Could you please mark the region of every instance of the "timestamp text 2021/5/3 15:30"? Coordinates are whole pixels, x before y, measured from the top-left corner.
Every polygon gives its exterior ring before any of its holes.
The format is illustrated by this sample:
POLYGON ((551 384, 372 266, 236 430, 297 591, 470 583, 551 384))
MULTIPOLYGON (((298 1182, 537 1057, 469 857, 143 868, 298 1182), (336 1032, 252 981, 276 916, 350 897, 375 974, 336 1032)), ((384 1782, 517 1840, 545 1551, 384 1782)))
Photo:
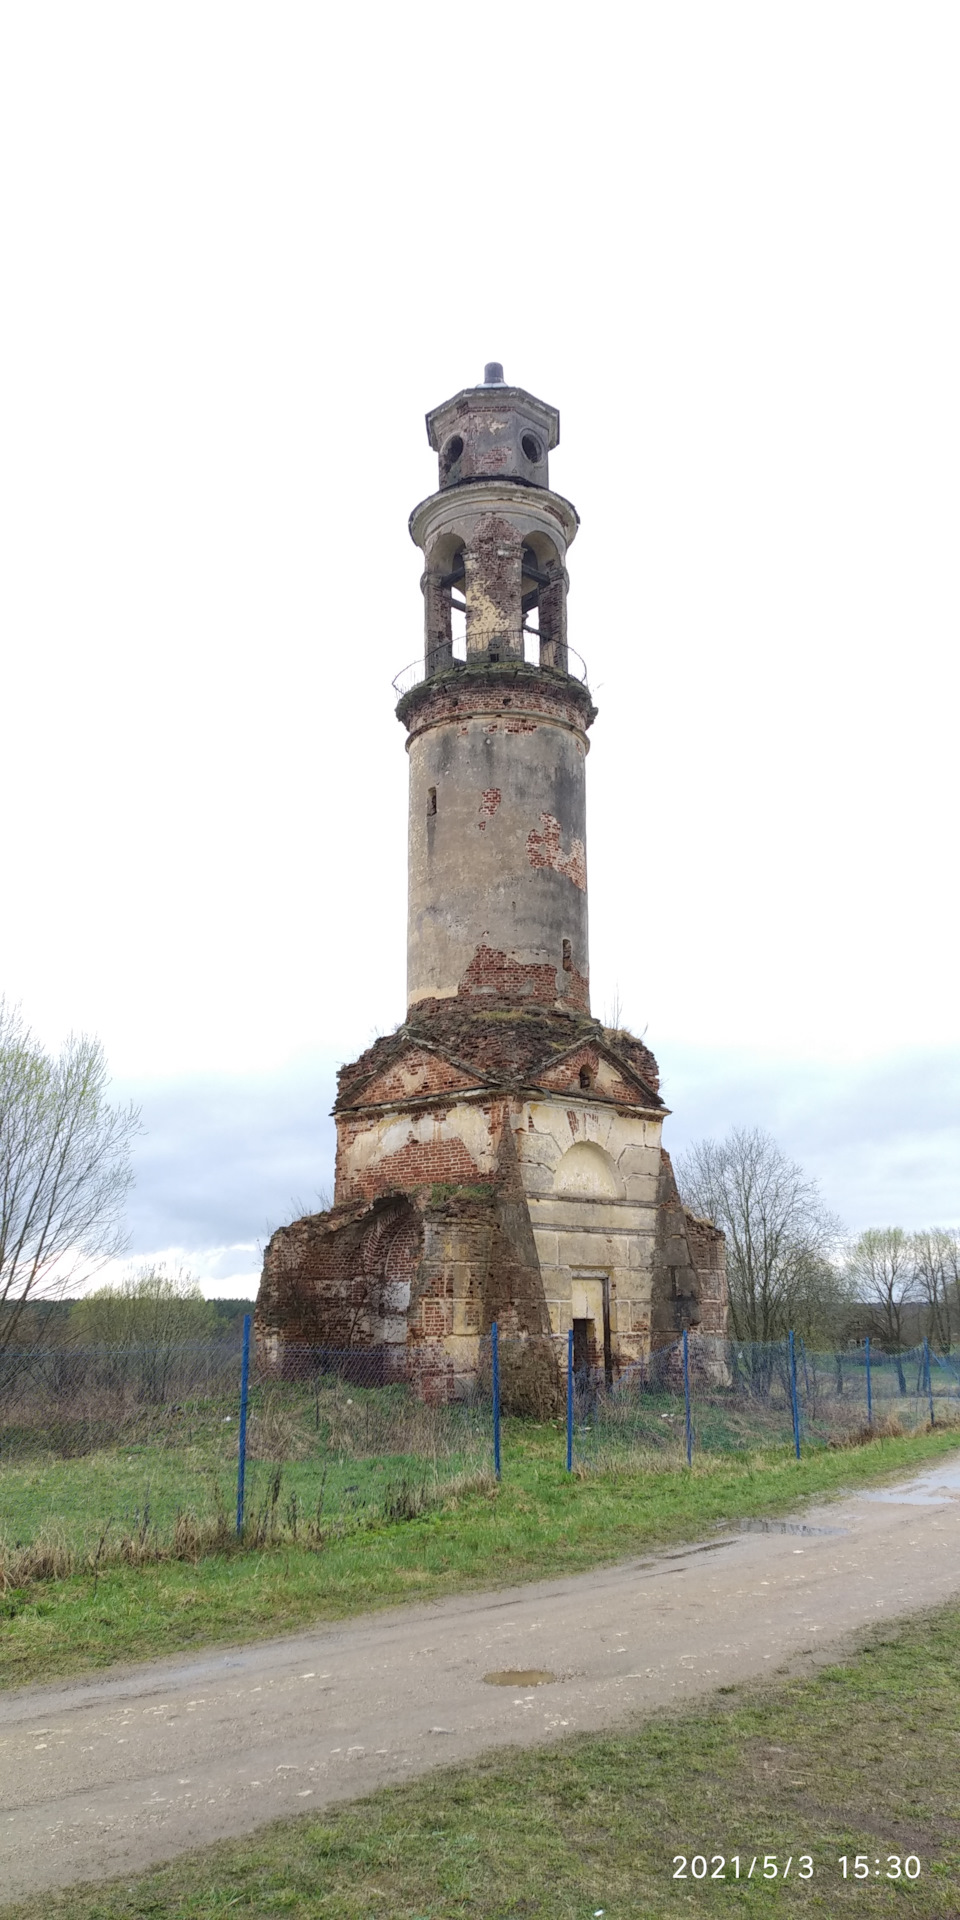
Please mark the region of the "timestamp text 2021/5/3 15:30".
POLYGON ((791 1877, 810 1881, 819 1872, 833 1868, 844 1879, 883 1878, 892 1881, 902 1880, 915 1881, 921 1875, 921 1863, 917 1855, 890 1855, 874 1857, 862 1854, 840 1856, 830 1863, 817 1863, 811 1854, 788 1855, 785 1859, 777 1854, 745 1854, 724 1855, 712 1854, 673 1855, 673 1879, 717 1880, 763 1878, 771 1880, 791 1877))

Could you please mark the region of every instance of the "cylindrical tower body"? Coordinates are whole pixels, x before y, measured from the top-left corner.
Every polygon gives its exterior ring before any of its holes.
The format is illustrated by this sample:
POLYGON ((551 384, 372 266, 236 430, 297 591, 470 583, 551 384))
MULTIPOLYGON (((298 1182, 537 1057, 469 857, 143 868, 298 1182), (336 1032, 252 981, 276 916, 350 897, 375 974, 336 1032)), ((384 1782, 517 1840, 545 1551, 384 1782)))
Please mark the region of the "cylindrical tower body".
POLYGON ((428 432, 440 456, 441 488, 411 515, 411 535, 425 554, 425 675, 399 700, 398 715, 407 726, 410 763, 408 1005, 461 995, 475 1002, 532 1003, 589 1011, 585 787, 586 733, 595 713, 566 635, 566 551, 578 528, 575 510, 547 486, 547 450, 557 442, 557 413, 521 390, 490 383, 467 391, 428 416, 428 432), (452 631, 459 618, 465 628, 460 643, 452 631))

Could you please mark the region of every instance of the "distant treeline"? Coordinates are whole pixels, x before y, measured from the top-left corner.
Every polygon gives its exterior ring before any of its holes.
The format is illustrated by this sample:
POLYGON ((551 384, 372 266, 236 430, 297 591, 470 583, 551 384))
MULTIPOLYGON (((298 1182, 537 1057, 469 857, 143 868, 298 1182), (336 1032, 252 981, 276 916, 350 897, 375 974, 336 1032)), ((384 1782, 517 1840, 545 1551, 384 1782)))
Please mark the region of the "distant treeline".
POLYGON ((143 1275, 136 1288, 100 1289, 81 1298, 31 1301, 21 1307, 6 1340, 4 1336, 5 1309, 0 1305, 0 1348, 34 1349, 72 1346, 120 1346, 178 1342, 240 1340, 244 1316, 254 1310, 251 1299, 204 1299, 198 1286, 170 1288, 142 1286, 143 1275))

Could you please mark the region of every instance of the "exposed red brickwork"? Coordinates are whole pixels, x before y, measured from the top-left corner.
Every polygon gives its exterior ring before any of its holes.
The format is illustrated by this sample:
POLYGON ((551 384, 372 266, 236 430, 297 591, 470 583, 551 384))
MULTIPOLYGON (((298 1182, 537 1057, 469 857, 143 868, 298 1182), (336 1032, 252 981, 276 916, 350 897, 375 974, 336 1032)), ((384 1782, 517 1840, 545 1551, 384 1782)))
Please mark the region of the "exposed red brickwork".
POLYGON ((611 1051, 631 1067, 654 1095, 659 1095, 660 1079, 658 1064, 652 1052, 641 1040, 637 1039, 624 1029, 604 1029, 604 1038, 611 1051))
MULTIPOLYGON (((518 527, 501 514, 489 513, 478 522, 472 544, 465 549, 468 591, 472 578, 480 583, 486 604, 494 609, 494 618, 485 624, 505 632, 513 628, 519 591, 521 536, 518 527)), ((497 450, 490 455, 495 465, 500 463, 496 458, 497 450)))
POLYGON ((561 996, 564 1001, 582 1013, 589 1014, 589 979, 572 966, 561 973, 560 978, 562 982, 561 996))
POLYGON ((627 1076, 619 1076, 612 1087, 602 1089, 597 1082, 600 1056, 596 1047, 584 1046, 569 1054, 554 1067, 549 1067, 540 1073, 540 1084, 549 1091, 564 1092, 589 1091, 591 1100, 615 1101, 617 1105, 646 1107, 653 1104, 650 1093, 627 1076), (580 1073, 585 1068, 591 1077, 589 1089, 580 1089, 580 1073))
POLYGON ((587 885, 585 850, 583 842, 576 838, 572 841, 569 855, 562 853, 562 832, 559 821, 550 814, 540 813, 542 832, 535 829, 528 834, 527 848, 530 865, 535 869, 550 869, 571 880, 584 893, 587 885))
POLYGON ((686 1235, 693 1264, 698 1276, 700 1307, 700 1334, 726 1338, 729 1302, 725 1256, 726 1246, 724 1233, 713 1224, 697 1217, 684 1208, 686 1235))
MULTIPOLYGON (((674 1343, 685 1327, 699 1333, 703 1332, 700 1275, 697 1264, 707 1245, 707 1240, 695 1239, 693 1218, 684 1207, 680 1198, 669 1154, 661 1148, 661 1163, 657 1197, 657 1220, 654 1262, 655 1288, 651 1340, 654 1347, 674 1343)), ((711 1237, 716 1231, 701 1221, 695 1224, 711 1237)))
POLYGON ((325 1214, 307 1216, 274 1233, 267 1246, 256 1311, 258 1334, 279 1334, 287 1345, 319 1345, 344 1349, 362 1348, 380 1340, 383 1316, 396 1311, 390 1296, 397 1285, 413 1280, 420 1261, 423 1233, 420 1215, 406 1198, 395 1195, 372 1206, 343 1205, 325 1214))
POLYGON ((480 997, 510 1001, 534 1000, 550 1005, 558 998, 557 968, 544 965, 520 963, 502 951, 481 944, 460 982, 459 993, 467 998, 480 997))
MULTIPOLYGON (((645 1105, 662 1106, 658 1093, 659 1075, 655 1058, 643 1043, 622 1030, 605 1029, 582 1011, 561 1011, 530 999, 520 1004, 500 1003, 495 995, 484 1001, 466 996, 420 1002, 411 1009, 406 1022, 393 1034, 381 1037, 357 1061, 343 1067, 339 1076, 337 1107, 338 1112, 367 1100, 369 1089, 379 1088, 379 1076, 393 1069, 420 1039, 429 1040, 455 1067, 495 1085, 542 1084, 554 1061, 559 1064, 576 1044, 602 1046, 630 1079, 635 1075, 641 1083, 645 1105)), ((575 975, 562 975, 564 981, 587 986, 575 975)))
POLYGON ((502 795, 500 788, 491 788, 484 791, 481 796, 480 811, 489 817, 493 816, 501 805, 502 795))
POLYGON ((367 1198, 399 1192, 409 1192, 434 1183, 478 1183, 484 1177, 461 1140, 454 1138, 426 1141, 410 1140, 403 1148, 378 1160, 353 1177, 342 1176, 342 1197, 344 1201, 359 1197, 367 1198))
POLYGON ((453 1328, 452 1304, 432 1297, 424 1297, 419 1304, 420 1329, 424 1339, 439 1339, 452 1332, 453 1328))
POLYGON ((442 679, 421 683, 402 696, 396 709, 398 718, 406 724, 411 735, 444 721, 465 722, 472 715, 497 715, 497 725, 513 735, 534 730, 538 719, 559 721, 583 733, 597 715, 587 689, 573 680, 557 681, 540 674, 536 668, 516 663, 472 670, 465 668, 442 679))
POLYGON ((386 1070, 367 1082, 363 1095, 365 1104, 383 1104, 437 1094, 461 1091, 476 1083, 471 1076, 439 1054, 413 1045, 404 1050, 386 1070))

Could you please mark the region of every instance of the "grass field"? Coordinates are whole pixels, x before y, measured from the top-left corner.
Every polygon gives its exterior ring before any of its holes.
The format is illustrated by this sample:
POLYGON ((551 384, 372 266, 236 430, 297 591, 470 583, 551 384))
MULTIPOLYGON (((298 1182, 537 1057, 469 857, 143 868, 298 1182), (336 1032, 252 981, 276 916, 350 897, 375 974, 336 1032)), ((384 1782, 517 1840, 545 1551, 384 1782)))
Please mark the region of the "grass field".
MULTIPOLYGON (((61 1558, 97 1554, 99 1561, 166 1555, 184 1543, 223 1547, 236 1522, 238 1427, 235 1402, 219 1397, 186 1396, 180 1404, 104 1393, 23 1404, 19 1425, 6 1417, 0 1431, 0 1580, 11 1573, 11 1557, 38 1541, 55 1542, 61 1558)), ((331 1373, 308 1385, 268 1381, 253 1386, 247 1432, 245 1517, 248 1543, 259 1547, 279 1539, 322 1546, 333 1525, 341 1530, 380 1519, 404 1518, 436 1503, 437 1495, 491 1471, 493 1450, 492 1412, 485 1403, 427 1406, 401 1385, 366 1389, 331 1373)), ((686 1461, 683 1391, 625 1390, 586 1395, 574 1431, 574 1462, 595 1471, 680 1468, 686 1461)), ((762 1393, 701 1390, 694 1396, 692 1428, 695 1457, 790 1447, 793 1413, 778 1381, 762 1393)), ((561 1471, 567 1450, 564 1422, 527 1420, 504 1423, 504 1458, 508 1476, 535 1461, 561 1471)), ((865 1408, 848 1384, 847 1399, 829 1401, 829 1419, 818 1439, 810 1409, 804 1415, 806 1452, 830 1436, 847 1441, 865 1427, 865 1408)), ((895 1407, 896 1423, 910 1434, 927 1423, 926 1405, 914 1398, 895 1407)), ((942 1395, 936 1402, 937 1425, 958 1421, 956 1396, 942 1395)), ((811 1409, 824 1397, 809 1395, 811 1409)))
POLYGON ((960 1445, 960 1430, 938 1430, 839 1451, 820 1450, 796 1461, 788 1449, 700 1456, 692 1469, 627 1468, 569 1476, 558 1459, 557 1432, 518 1420, 504 1423, 504 1482, 440 1497, 437 1506, 414 1519, 330 1531, 318 1549, 286 1536, 261 1550, 226 1551, 182 1559, 146 1559, 140 1564, 86 1563, 67 1578, 33 1579, 0 1589, 0 1684, 10 1686, 211 1644, 247 1641, 382 1606, 579 1571, 673 1543, 696 1539, 722 1523, 788 1511, 802 1501, 912 1470, 960 1445))
MULTIPOLYGON (((95 1548, 107 1528, 109 1546, 125 1540, 163 1550, 172 1544, 178 1520, 187 1517, 194 1533, 218 1532, 221 1520, 234 1524, 237 1484, 238 1425, 235 1405, 220 1398, 173 1406, 138 1404, 97 1420, 49 1416, 31 1426, 5 1427, 0 1448, 0 1544, 11 1550, 53 1533, 67 1550, 83 1553, 95 1548)), ((272 1383, 252 1391, 247 1434, 246 1517, 255 1542, 276 1531, 322 1533, 332 1520, 354 1521, 369 1515, 387 1515, 415 1487, 436 1487, 478 1472, 492 1460, 492 1434, 490 1410, 463 1405, 428 1407, 400 1387, 364 1391, 330 1374, 315 1391, 272 1383)))
POLYGON ((465 1920, 643 1920, 724 1913, 858 1915, 902 1913, 918 1920, 955 1920, 960 1911, 960 1610, 952 1609, 884 1628, 811 1678, 727 1691, 700 1711, 659 1717, 623 1731, 438 1773, 331 1812, 276 1824, 247 1839, 195 1853, 151 1875, 0 1910, 0 1920, 210 1920, 227 1915, 261 1920, 465 1920), (725 1879, 694 1879, 690 1863, 702 1861, 725 1879), (777 1863, 777 1880, 761 1877, 768 1857, 777 1863), (853 1877, 858 1854, 867 1867, 866 1880, 853 1877), (678 1855, 688 1863, 684 1879, 674 1879, 678 1855))

